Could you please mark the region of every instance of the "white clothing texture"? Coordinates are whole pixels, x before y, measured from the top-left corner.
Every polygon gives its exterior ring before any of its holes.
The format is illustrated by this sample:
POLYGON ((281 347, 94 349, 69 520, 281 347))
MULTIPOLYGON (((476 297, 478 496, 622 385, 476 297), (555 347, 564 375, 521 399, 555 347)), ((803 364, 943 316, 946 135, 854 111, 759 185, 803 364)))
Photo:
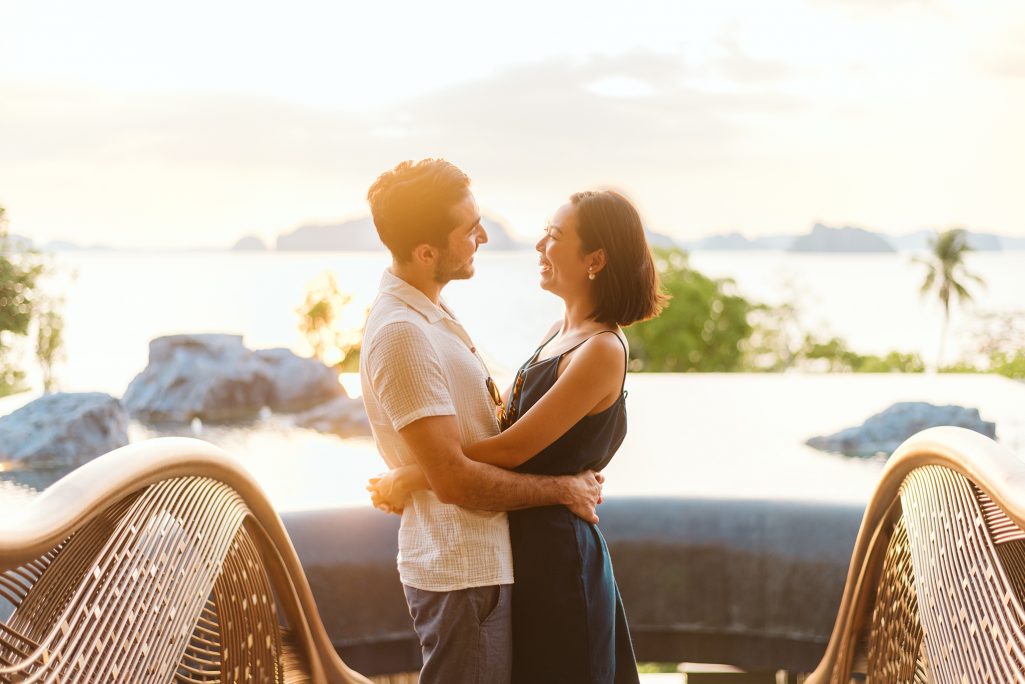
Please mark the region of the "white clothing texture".
MULTIPOLYGON (((385 270, 378 295, 369 313, 362 344, 360 370, 363 398, 378 450, 390 468, 417 463, 397 432, 406 426, 423 417, 453 415, 457 418, 461 441, 464 446, 499 433, 495 407, 486 386, 487 371, 479 356, 473 352, 470 337, 444 304, 436 306, 422 292, 385 270)), ((411 504, 404 509, 399 534, 398 568, 402 584, 428 591, 443 592, 481 586, 513 583, 513 565, 506 514, 465 509, 440 502, 432 491, 414 492, 411 504)))

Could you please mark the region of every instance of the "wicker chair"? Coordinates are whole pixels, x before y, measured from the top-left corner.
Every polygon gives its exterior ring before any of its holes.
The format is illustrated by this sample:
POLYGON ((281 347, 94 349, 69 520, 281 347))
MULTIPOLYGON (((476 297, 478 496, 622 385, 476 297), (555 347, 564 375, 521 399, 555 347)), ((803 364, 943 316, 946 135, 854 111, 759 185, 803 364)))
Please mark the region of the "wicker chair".
POLYGON ((824 658, 808 680, 809 684, 839 684, 851 681, 952 684, 1025 682, 1025 464, 1008 450, 985 437, 961 428, 943 427, 923 431, 901 446, 885 468, 879 485, 866 510, 855 548, 835 627, 824 658))
POLYGON ((101 457, 76 470, 44 492, 13 519, 0 520, 0 597, 6 600, 9 617, 0 624, 0 682, 321 682, 348 684, 369 682, 343 664, 326 636, 304 574, 279 518, 253 479, 219 449, 198 440, 168 438, 125 447, 101 457))

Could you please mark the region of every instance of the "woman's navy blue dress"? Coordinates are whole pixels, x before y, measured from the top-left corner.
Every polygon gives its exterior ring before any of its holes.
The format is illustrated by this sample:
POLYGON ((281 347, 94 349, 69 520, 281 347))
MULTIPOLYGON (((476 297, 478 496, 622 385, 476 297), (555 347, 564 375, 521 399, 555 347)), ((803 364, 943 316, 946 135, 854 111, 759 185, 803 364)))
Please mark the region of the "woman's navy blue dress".
MULTIPOLYGON (((513 623, 513 682, 517 684, 635 683, 639 681, 627 623, 606 543, 597 527, 579 518, 562 505, 511 511, 509 517, 515 576, 512 605, 513 623)), ((583 418, 552 444, 517 468, 517 472, 551 475, 575 474, 587 469, 602 470, 623 441, 626 431, 625 391, 619 398, 610 408, 583 418)), ((556 382, 559 362, 563 355, 536 361, 544 343, 519 371, 510 407, 512 416, 523 416, 556 382)))

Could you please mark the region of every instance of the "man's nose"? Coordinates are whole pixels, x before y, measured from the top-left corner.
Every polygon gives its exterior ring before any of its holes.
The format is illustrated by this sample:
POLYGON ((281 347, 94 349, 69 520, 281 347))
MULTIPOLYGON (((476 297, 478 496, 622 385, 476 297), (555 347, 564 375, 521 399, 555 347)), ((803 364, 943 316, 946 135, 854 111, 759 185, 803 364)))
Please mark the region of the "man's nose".
POLYGON ((478 234, 477 243, 480 244, 486 244, 489 240, 488 235, 482 224, 478 230, 478 234))
POLYGON ((535 250, 539 252, 543 251, 544 245, 548 235, 542 235, 542 236, 535 245, 535 250))

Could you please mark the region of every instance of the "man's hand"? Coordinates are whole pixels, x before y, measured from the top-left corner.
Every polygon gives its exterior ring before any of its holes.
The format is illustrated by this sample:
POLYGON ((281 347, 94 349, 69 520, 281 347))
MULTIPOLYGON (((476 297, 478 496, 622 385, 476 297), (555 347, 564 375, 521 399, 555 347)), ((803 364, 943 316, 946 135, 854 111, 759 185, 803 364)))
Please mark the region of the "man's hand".
POLYGON ((603 501, 602 492, 602 485, 605 479, 601 473, 588 470, 573 476, 564 477, 565 489, 565 498, 563 502, 570 511, 587 522, 595 523, 599 521, 595 508, 603 501))

